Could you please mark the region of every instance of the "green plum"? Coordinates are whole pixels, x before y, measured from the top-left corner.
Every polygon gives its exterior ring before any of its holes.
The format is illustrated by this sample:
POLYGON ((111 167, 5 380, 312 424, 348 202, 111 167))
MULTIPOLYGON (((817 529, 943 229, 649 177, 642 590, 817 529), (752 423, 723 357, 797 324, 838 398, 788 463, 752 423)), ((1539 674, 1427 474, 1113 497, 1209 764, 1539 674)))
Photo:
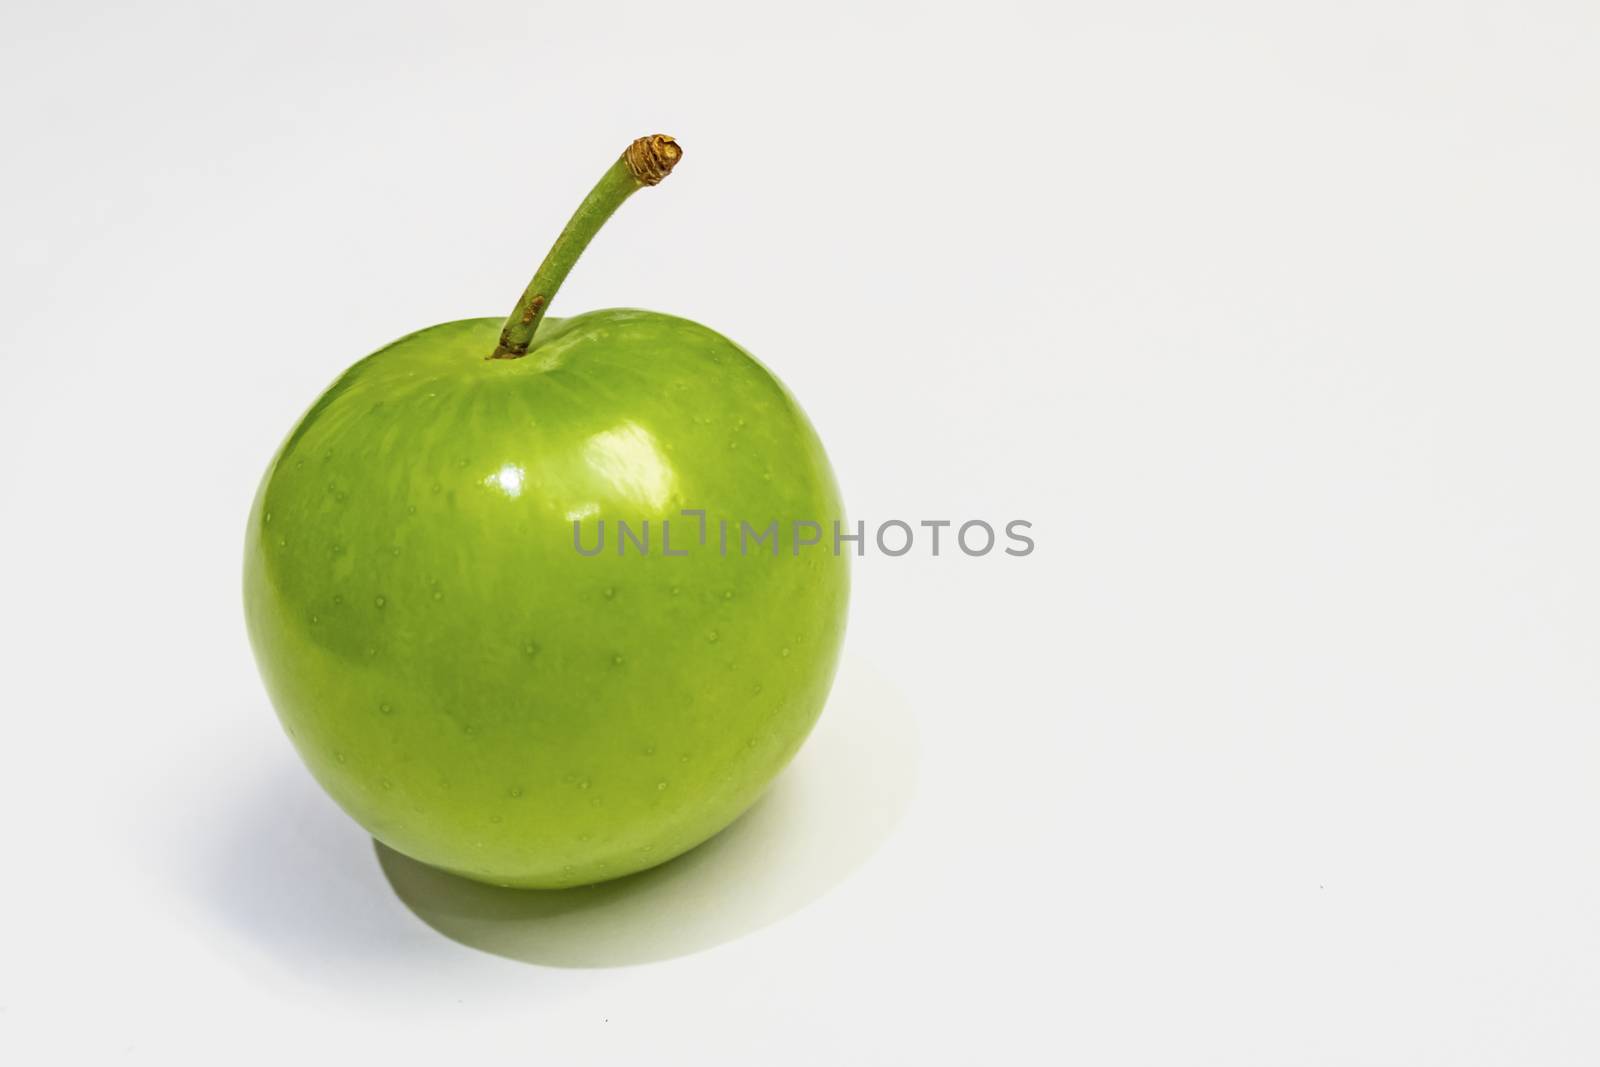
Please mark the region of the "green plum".
POLYGON ((792 524, 813 522, 829 532, 842 511, 836 482, 817 434, 787 389, 743 349, 710 329, 677 317, 637 310, 602 310, 556 320, 542 312, 598 226, 636 189, 657 183, 681 155, 674 141, 660 136, 634 142, 580 207, 509 318, 456 320, 416 332, 355 363, 303 415, 268 467, 248 520, 243 592, 250 638, 273 705, 304 762, 333 799, 376 838, 417 860, 478 880, 518 887, 563 887, 618 877, 668 860, 718 832, 750 806, 799 748, 824 706, 844 635, 849 555, 828 542, 802 549, 792 524), (722 545, 721 522, 763 530, 777 519, 782 542, 722 545))

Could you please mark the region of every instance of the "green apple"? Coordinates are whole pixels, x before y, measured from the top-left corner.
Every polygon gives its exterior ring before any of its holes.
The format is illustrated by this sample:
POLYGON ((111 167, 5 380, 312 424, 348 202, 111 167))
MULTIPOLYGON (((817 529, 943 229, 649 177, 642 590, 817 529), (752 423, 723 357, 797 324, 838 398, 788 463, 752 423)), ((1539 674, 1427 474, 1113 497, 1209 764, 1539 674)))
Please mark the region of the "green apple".
POLYGON ((816 432, 784 385, 735 343, 686 319, 637 310, 596 311, 564 319, 543 317, 550 298, 596 230, 632 191, 659 182, 681 155, 669 137, 636 140, 584 201, 508 319, 465 319, 417 331, 354 364, 304 414, 269 465, 248 521, 243 594, 251 641, 274 708, 308 768, 339 805, 382 842, 422 862, 497 885, 556 888, 618 877, 665 861, 715 834, 748 808, 796 752, 823 708, 844 634, 849 558, 828 542, 802 550, 792 524, 815 522, 828 532, 842 511, 834 477, 816 432), (784 544, 722 545, 722 522, 764 530, 777 519, 784 544), (636 535, 618 539, 619 519, 636 535))

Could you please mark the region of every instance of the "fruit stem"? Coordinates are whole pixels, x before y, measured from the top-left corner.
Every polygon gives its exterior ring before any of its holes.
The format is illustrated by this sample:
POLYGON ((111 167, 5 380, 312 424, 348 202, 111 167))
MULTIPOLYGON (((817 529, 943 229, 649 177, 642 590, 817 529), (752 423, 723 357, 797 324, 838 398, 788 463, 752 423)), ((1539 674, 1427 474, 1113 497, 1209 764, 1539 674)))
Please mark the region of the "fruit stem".
POLYGON ((542 262, 503 327, 497 348, 488 359, 514 359, 525 355, 549 303, 596 233, 629 196, 641 188, 657 184, 669 173, 681 157, 683 151, 671 137, 659 134, 635 139, 608 170, 580 204, 542 262))

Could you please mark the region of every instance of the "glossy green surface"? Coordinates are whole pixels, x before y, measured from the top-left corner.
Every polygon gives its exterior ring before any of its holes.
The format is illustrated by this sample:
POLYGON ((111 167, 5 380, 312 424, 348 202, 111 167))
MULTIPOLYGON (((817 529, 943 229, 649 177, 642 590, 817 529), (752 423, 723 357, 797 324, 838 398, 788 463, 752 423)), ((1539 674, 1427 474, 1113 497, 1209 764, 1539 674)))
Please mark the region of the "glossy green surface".
POLYGON ((544 322, 526 358, 490 361, 501 319, 453 321, 408 336, 353 366, 304 416, 269 467, 249 518, 243 585, 249 632, 271 699, 307 766, 338 803, 382 842, 421 861, 495 884, 550 887, 604 880, 657 864, 705 840, 743 812, 796 752, 825 703, 843 634, 848 593, 848 563, 825 543, 794 554, 786 529, 781 551, 719 552, 716 519, 831 523, 843 513, 823 447, 797 404, 774 377, 731 341, 686 319, 614 309, 544 322), (615 520, 650 524, 650 553, 617 555, 615 520), (574 517, 590 550, 604 518, 605 551, 589 558, 574 550, 574 517), (685 508, 704 508, 712 518, 705 546, 685 508), (662 554, 661 519, 671 523, 675 557, 662 554))

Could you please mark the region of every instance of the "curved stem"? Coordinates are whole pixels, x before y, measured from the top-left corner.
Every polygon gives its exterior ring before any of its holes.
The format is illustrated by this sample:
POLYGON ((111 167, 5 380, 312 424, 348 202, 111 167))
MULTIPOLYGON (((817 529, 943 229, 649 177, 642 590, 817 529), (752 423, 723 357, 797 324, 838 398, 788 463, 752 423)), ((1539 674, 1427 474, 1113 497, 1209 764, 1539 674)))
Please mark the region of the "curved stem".
POLYGON ((512 359, 525 355, 548 305, 566 277, 597 232, 625 200, 643 186, 659 184, 681 157, 682 151, 672 138, 660 134, 635 140, 585 197, 543 260, 503 327, 497 348, 489 358, 512 359))

